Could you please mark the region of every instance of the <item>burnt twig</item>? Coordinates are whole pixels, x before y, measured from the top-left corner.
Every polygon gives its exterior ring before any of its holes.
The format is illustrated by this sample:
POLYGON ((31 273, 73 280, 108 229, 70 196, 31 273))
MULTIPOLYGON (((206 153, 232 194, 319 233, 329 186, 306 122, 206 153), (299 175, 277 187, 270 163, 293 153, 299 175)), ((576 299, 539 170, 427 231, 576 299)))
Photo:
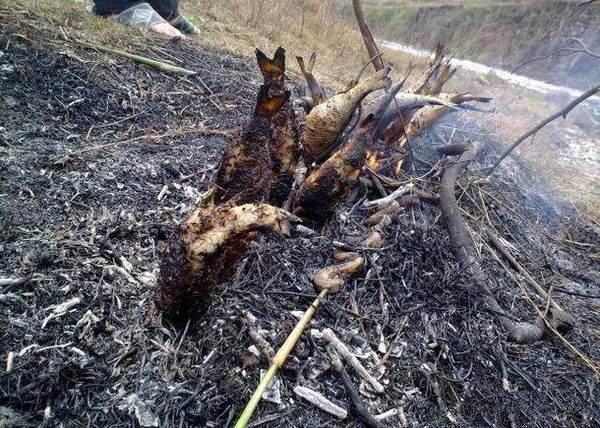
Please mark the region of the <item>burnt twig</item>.
POLYGON ((17 278, 0 278, 0 287, 5 287, 0 291, 0 295, 8 292, 14 288, 26 284, 32 280, 33 274, 28 275, 23 277, 17 278))
POLYGON ((373 390, 378 393, 382 393, 384 390, 384 386, 368 372, 364 366, 352 352, 348 348, 335 334, 329 327, 320 332, 316 331, 311 332, 315 337, 324 339, 335 349, 340 356, 350 364, 364 381, 368 383, 373 390))
POLYGON ((345 419, 348 413, 347 410, 335 404, 318 392, 308 388, 301 386, 294 387, 294 392, 300 397, 306 400, 320 409, 336 417, 341 419, 345 419))
POLYGON ((444 218, 450 239, 452 250, 462 269, 467 273, 469 277, 482 292, 484 301, 489 308, 496 314, 498 320, 508 332, 510 338, 519 343, 532 343, 542 338, 546 331, 538 325, 522 322, 517 324, 505 315, 492 293, 488 284, 489 281, 477 258, 473 241, 469 232, 467 224, 462 215, 455 196, 455 187, 458 176, 474 159, 478 150, 477 145, 471 145, 457 161, 447 166, 442 179, 439 204, 444 218))
POLYGON ((396 191, 385 197, 380 199, 369 201, 364 202, 363 205, 364 208, 368 208, 381 207, 386 205, 392 202, 398 198, 404 195, 412 190, 414 184, 410 183, 402 187, 399 187, 396 191))
POLYGON ((350 397, 352 404, 352 408, 357 417, 369 427, 376 428, 382 427, 382 424, 377 421, 367 410, 364 403, 353 384, 344 366, 341 365, 339 372, 347 392, 350 397))
POLYGON ((346 390, 351 400, 353 413, 367 426, 373 428, 381 428, 383 425, 372 416, 368 411, 364 402, 360 396, 358 391, 354 386, 340 357, 334 346, 330 344, 327 346, 327 350, 331 359, 334 368, 339 373, 346 390))
POLYGON ((542 287, 509 252, 503 244, 498 236, 495 235, 490 229, 486 227, 485 230, 487 236, 492 244, 525 279, 544 302, 548 301, 557 309, 562 310, 558 303, 553 299, 549 295, 542 287))
POLYGON ((367 24, 364 17, 361 0, 353 0, 353 6, 355 14, 369 57, 372 58, 372 63, 376 71, 382 70, 385 66, 378 48, 367 24))

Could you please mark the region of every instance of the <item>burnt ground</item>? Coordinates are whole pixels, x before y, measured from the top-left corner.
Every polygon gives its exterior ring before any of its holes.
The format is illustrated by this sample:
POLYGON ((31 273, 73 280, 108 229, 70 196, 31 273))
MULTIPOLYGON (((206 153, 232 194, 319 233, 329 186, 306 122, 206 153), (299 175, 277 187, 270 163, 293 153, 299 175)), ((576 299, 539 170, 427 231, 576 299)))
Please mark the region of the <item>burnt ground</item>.
MULTIPOLYGON (((200 318, 175 327, 155 315, 153 300, 160 251, 172 229, 202 197, 226 143, 222 134, 239 128, 250 111, 259 77, 253 62, 221 51, 157 40, 153 48, 139 46, 139 52, 164 59, 174 57, 199 75, 184 79, 59 41, 53 32, 15 24, 0 28, 0 278, 32 277, 28 283, 0 288, 0 426, 85 426, 229 426, 243 408, 268 362, 247 352, 253 343, 240 316, 250 310, 267 340, 277 348, 315 296, 310 279, 315 270, 331 263, 332 241, 363 230, 362 221, 367 215, 355 203, 341 208, 343 214, 316 236, 264 237, 253 245, 229 282, 216 289, 206 301, 197 303, 206 310, 200 318)), ((510 344, 490 313, 481 310, 479 293, 460 272, 451 254, 448 238, 437 207, 426 205, 405 209, 384 231, 386 246, 379 251, 363 251, 370 263, 341 293, 329 297, 313 320, 312 329, 332 328, 372 370, 385 348, 393 348, 383 375, 384 393, 364 397, 372 415, 399 408, 410 426, 599 426, 600 420, 598 381, 591 369, 554 335, 532 345, 510 344)), ((515 176, 506 172, 489 179, 475 174, 461 181, 460 201, 469 219, 484 265, 502 307, 519 321, 535 319, 531 299, 544 310, 520 277, 493 259, 480 230, 483 224, 493 227, 511 244, 518 259, 578 321, 563 338, 594 362, 600 360, 600 301, 598 229, 579 216, 576 210, 515 184, 515 176)), ((281 404, 261 402, 252 426, 361 426, 353 414, 341 422, 300 399, 292 391, 297 384, 314 388, 345 408, 349 402, 339 376, 330 369, 324 345, 307 331, 280 375, 281 404)), ((432 163, 431 138, 413 142, 416 155, 432 163)), ((461 126, 478 126, 460 116, 448 118, 461 126)), ((401 426, 401 415, 386 420, 386 426, 401 426)), ((437 180, 428 178, 422 182, 434 191, 437 180)), ((431 167, 421 160, 414 165, 425 172, 431 167)), ((373 194, 361 188, 358 201, 373 194)))

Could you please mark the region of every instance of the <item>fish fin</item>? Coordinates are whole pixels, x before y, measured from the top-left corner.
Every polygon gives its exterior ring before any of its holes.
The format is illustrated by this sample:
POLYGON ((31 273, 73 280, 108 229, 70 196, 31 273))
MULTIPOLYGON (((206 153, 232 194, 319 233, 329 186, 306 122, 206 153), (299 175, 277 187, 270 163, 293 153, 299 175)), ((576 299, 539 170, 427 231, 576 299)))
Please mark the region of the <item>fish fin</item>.
POLYGON ((257 61, 262 75, 265 80, 270 80, 279 82, 283 82, 285 78, 285 51, 283 48, 279 47, 276 51, 273 59, 268 58, 262 51, 257 48, 256 53, 257 61))

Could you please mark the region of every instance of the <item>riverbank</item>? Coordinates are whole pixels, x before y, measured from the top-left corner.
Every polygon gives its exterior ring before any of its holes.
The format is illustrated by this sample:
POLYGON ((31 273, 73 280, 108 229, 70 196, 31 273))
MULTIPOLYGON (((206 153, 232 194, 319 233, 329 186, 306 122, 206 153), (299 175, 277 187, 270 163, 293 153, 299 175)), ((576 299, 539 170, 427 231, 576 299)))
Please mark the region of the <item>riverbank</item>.
MULTIPOLYGON (((366 1, 365 13, 377 37, 411 46, 430 49, 441 41, 458 57, 511 71, 526 61, 561 48, 574 49, 581 47, 574 38, 582 41, 591 51, 600 52, 600 2, 591 3, 587 6, 578 6, 578 2, 554 0, 550 1, 528 0, 505 2, 479 0, 422 2, 406 0, 366 1)), ((561 58, 553 57, 534 62, 519 69, 519 74, 561 86, 567 86, 582 89, 600 80, 600 60, 584 55, 563 51, 561 58)), ((351 7, 347 6, 344 12, 351 18, 351 7)))

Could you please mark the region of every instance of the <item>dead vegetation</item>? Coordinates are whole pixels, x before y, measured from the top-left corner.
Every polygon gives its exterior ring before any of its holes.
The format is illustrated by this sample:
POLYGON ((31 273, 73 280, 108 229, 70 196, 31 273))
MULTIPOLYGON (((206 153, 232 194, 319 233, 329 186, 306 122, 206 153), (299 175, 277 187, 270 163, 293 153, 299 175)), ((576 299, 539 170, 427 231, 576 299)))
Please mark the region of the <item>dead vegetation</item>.
MULTIPOLYGON (((558 216, 543 195, 532 194, 507 167, 490 177, 477 170, 495 158, 496 140, 483 137, 477 153, 465 133, 457 137, 440 127, 441 143, 424 128, 407 139, 393 119, 385 133, 377 131, 389 103, 407 126, 421 116, 423 100, 414 104, 415 96, 437 96, 450 73, 440 53, 409 98, 393 85, 364 118, 358 113, 364 76, 344 92, 321 102, 313 91, 310 105, 349 105, 350 114, 339 115, 323 140, 307 140, 301 119, 296 134, 288 94, 309 97, 300 84, 284 81, 281 50, 272 60, 259 54, 260 67, 224 52, 163 43, 139 53, 168 60, 165 52, 173 52, 179 66, 200 72, 187 78, 166 77, 159 71, 78 47, 47 27, 34 12, 0 10, 0 15, 15 26, 0 30, 2 113, 7 119, 0 136, 3 220, 0 307, 6 368, 0 373, 1 418, 22 425, 232 426, 267 365, 275 378, 255 416, 255 426, 320 426, 364 423, 370 426, 449 425, 488 426, 595 426, 600 417, 596 395, 599 352, 598 229, 566 206, 558 216), (305 164, 309 174, 297 173, 303 144, 321 147, 305 164), (513 326, 535 328, 536 340, 518 340, 513 326), (305 202, 308 182, 326 208, 305 202), (537 283, 547 297, 531 291, 527 284, 537 283), (172 325, 163 313, 180 320, 172 325), (281 191, 272 199, 274 182, 281 191), (304 223, 285 210, 291 207, 304 223), (560 331, 558 321, 572 328, 560 331)), ((326 127, 327 115, 312 128, 326 127)), ((472 122, 469 130, 487 135, 472 122)), ((294 112, 302 119, 305 103, 294 112)))
MULTIPOLYGON (((548 82, 584 90, 600 78, 596 60, 585 55, 586 51, 593 53, 600 44, 596 29, 600 23, 600 3, 571 0, 525 0, 500 2, 493 0, 449 0, 432 1, 394 0, 386 2, 377 0, 367 2, 366 13, 379 37, 389 40, 397 40, 413 46, 429 47, 442 40, 454 48, 457 57, 464 58, 512 71, 518 68, 520 73, 548 82), (537 57, 536 63, 529 61, 537 57)), ((350 4, 345 5, 346 14, 351 11, 350 4)))

